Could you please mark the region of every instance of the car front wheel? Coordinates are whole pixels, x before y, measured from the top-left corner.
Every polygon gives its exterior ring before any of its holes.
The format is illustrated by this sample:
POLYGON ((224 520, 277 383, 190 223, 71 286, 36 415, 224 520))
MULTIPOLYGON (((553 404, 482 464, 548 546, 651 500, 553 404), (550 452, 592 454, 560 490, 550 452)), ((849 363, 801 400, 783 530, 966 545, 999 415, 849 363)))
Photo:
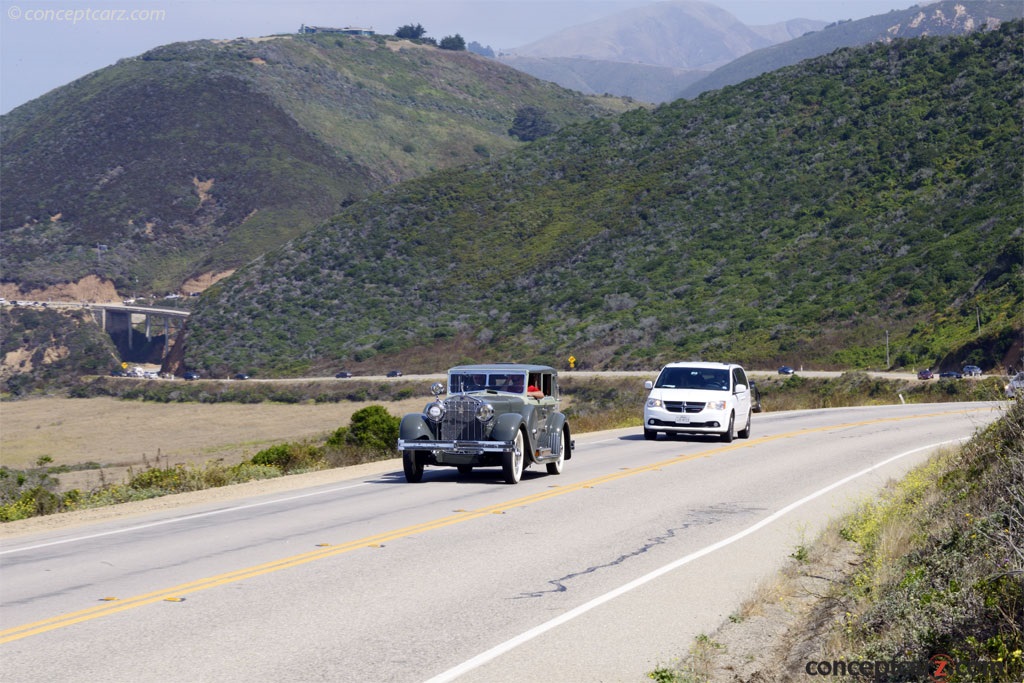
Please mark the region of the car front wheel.
POLYGON ((403 453, 403 467, 405 476, 408 483, 418 483, 422 480, 424 468, 424 460, 418 451, 405 450, 403 453))
POLYGON ((752 414, 748 412, 748 417, 747 422, 745 428, 738 433, 739 438, 747 439, 750 438, 752 426, 752 414))
POLYGON ((734 438, 735 418, 735 414, 731 414, 730 417, 728 426, 727 431, 721 434, 721 441, 728 443, 732 442, 734 438))
POLYGON ((513 451, 502 454, 502 468, 505 482, 508 484, 517 484, 521 479, 523 471, 525 441, 522 430, 518 430, 515 438, 513 451))
POLYGON ((657 431, 651 430, 644 428, 644 436, 645 440, 657 440, 657 431))

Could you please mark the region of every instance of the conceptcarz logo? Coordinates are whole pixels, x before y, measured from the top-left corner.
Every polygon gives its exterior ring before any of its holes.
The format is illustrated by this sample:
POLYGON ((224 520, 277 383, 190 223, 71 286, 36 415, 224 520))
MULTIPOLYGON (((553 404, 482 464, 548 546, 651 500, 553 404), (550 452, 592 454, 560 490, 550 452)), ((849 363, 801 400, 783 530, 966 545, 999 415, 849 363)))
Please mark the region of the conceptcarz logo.
POLYGON ((946 654, 935 654, 927 662, 844 660, 818 661, 813 660, 806 663, 804 671, 808 676, 819 677, 849 677, 875 681, 886 681, 895 678, 919 677, 939 683, 947 683, 955 673, 958 681, 988 680, 993 681, 1002 680, 1001 676, 1007 672, 1005 662, 985 661, 956 661, 946 654))

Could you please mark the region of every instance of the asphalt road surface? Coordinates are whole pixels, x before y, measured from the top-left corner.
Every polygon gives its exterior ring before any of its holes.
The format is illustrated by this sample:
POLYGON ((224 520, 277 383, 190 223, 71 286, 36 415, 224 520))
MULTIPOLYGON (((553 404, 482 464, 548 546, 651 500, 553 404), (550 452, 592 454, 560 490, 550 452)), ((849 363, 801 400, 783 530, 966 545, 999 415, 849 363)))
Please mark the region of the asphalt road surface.
POLYGON ((170 509, 149 515, 6 539, 0 545, 0 679, 8 683, 75 681, 129 682, 380 681, 412 682, 643 681, 645 673, 684 654, 698 634, 712 632, 759 582, 780 567, 799 544, 810 541, 829 517, 843 511, 922 460, 939 445, 956 443, 1002 414, 998 403, 948 403, 755 414, 752 438, 725 444, 705 439, 644 441, 638 428, 576 436, 576 453, 560 477, 532 469, 516 487, 500 483, 500 470, 478 470, 466 478, 449 469, 428 468, 422 484, 405 484, 399 461, 382 462, 372 475, 348 479, 342 470, 328 485, 253 498, 170 509))

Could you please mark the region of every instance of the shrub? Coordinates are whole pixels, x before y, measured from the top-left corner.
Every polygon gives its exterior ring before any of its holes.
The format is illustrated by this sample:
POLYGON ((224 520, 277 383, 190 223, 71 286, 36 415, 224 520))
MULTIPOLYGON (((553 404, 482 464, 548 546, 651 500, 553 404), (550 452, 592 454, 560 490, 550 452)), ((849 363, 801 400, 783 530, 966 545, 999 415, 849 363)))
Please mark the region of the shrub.
POLYGON ((293 473, 306 470, 322 468, 324 461, 323 448, 307 443, 287 443, 273 446, 257 453, 250 461, 253 465, 272 466, 284 473, 293 473))
POLYGON ((349 443, 383 453, 390 453, 394 451, 399 434, 400 419, 393 416, 382 406, 368 406, 353 414, 347 437, 349 443))

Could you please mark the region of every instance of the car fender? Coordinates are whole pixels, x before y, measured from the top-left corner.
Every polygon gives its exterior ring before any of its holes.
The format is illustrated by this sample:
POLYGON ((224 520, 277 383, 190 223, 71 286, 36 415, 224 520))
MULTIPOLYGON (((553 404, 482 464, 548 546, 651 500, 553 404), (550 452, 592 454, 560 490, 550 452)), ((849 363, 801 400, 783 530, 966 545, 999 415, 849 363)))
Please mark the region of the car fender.
POLYGON ((402 419, 400 424, 399 435, 402 440, 409 441, 419 439, 434 439, 435 437, 426 420, 422 415, 416 414, 407 414, 402 419))
MULTIPOLYGON (((512 412, 499 415, 491 432, 491 439, 498 441, 513 441, 517 430, 524 424, 522 417, 519 413, 512 412)), ((527 439, 526 448, 529 454, 533 452, 528 430, 525 430, 527 439)))

